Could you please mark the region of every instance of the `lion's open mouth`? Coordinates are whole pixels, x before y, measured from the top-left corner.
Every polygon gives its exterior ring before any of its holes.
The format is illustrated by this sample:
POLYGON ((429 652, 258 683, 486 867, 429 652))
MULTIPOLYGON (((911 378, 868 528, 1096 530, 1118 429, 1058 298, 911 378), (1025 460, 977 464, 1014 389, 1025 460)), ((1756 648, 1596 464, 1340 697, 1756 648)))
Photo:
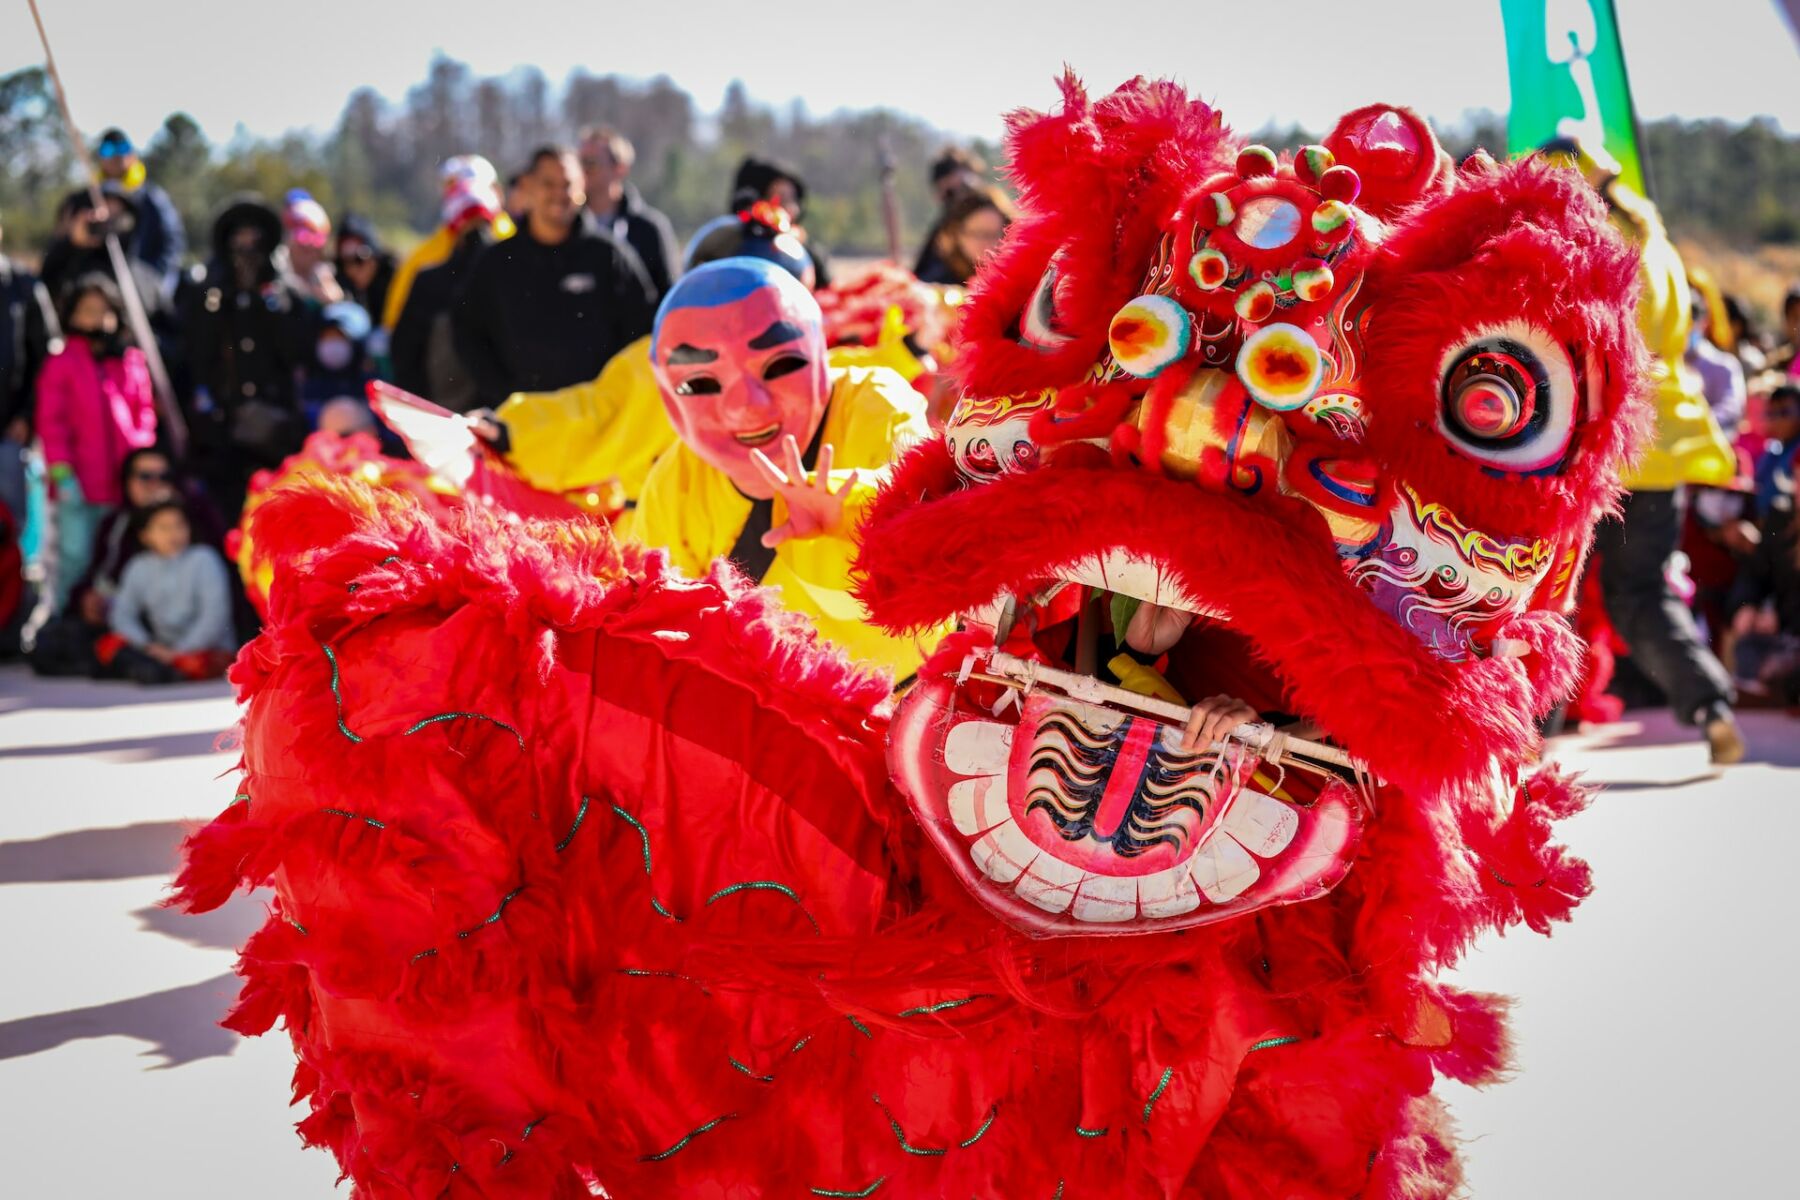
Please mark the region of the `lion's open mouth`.
MULTIPOLYGON (((1519 678, 1466 654, 1468 629, 1487 615, 1487 603, 1463 603, 1474 582, 1437 569, 1429 589, 1371 588, 1346 567, 1342 540, 1292 499, 1257 503, 1141 472, 1054 466, 967 486, 943 450, 921 453, 873 518, 861 561, 870 613, 893 628, 960 615, 965 633, 924 668, 894 724, 890 767, 941 852, 985 905, 1030 933, 1134 931, 1189 925, 1318 894, 1341 879, 1360 837, 1368 778, 1477 778, 1495 738, 1530 738, 1530 729, 1481 725, 1495 709, 1463 702, 1462 688, 1519 689, 1519 678), (1275 744, 1179 753, 1185 706, 1126 693, 1133 665, 1119 658, 1121 598, 1195 614, 1180 642, 1154 664, 1179 698, 1237 695, 1262 713, 1305 714, 1344 738, 1337 763, 1315 772, 1275 744), (1378 683, 1366 675, 1368 662, 1385 664, 1378 683)), ((1418 554, 1421 567, 1449 541, 1428 521, 1394 534, 1389 520, 1367 561, 1385 563, 1380 550, 1418 554)), ((1545 569, 1537 557, 1499 565, 1526 581, 1545 569)), ((1485 554, 1488 543, 1446 524, 1447 530, 1485 554)))
POLYGON ((1014 924, 1038 934, 1152 931, 1208 922, 1233 914, 1322 894, 1344 876, 1359 838, 1364 811, 1363 799, 1345 782, 1267 766, 1249 747, 1221 747, 1194 753, 1179 749, 1179 729, 1156 719, 1040 689, 1003 703, 998 714, 981 705, 993 686, 941 678, 923 683, 908 696, 893 727, 890 766, 941 853, 983 903, 1014 924))

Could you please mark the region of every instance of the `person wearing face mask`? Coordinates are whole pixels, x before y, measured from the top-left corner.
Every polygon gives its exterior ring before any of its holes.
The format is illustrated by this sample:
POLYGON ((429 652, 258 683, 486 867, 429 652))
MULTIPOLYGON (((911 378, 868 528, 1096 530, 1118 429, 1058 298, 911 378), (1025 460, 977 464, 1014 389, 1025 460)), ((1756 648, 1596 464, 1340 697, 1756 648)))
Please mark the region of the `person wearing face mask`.
POLYGON ((321 410, 329 401, 342 396, 362 396, 371 377, 365 350, 372 331, 369 315, 358 305, 347 300, 325 306, 319 315, 312 357, 301 390, 302 403, 309 425, 316 425, 321 410))
MULTIPOLYGON (((651 363, 648 333, 616 354, 594 379, 556 390, 514 393, 495 411, 478 411, 477 432, 504 454, 511 466, 532 486, 553 493, 572 492, 616 481, 628 508, 636 503, 651 465, 677 438, 666 414, 651 363)), ((686 250, 686 271, 720 259, 742 256, 763 259, 785 270, 810 289, 814 270, 804 247, 791 235, 785 211, 765 202, 742 214, 718 218, 699 229, 686 250)))
POLYGON ((111 278, 93 274, 77 280, 65 293, 59 314, 65 335, 63 347, 46 362, 37 382, 38 428, 54 493, 57 552, 56 605, 62 607, 74 583, 85 572, 98 523, 107 510, 121 503, 120 468, 131 451, 155 443, 157 426, 153 392, 146 359, 123 331, 122 302, 111 278))
POLYGON ((729 559, 752 580, 779 587, 785 607, 810 617, 821 634, 867 665, 883 668, 902 681, 910 677, 937 637, 894 638, 870 625, 850 590, 850 570, 860 516, 895 458, 909 445, 929 435, 923 399, 890 369, 829 367, 818 302, 789 272, 765 260, 733 257, 692 270, 674 286, 659 310, 650 345, 652 366, 670 422, 679 438, 652 466, 624 532, 649 547, 665 550, 677 569, 697 577, 716 559, 729 559))

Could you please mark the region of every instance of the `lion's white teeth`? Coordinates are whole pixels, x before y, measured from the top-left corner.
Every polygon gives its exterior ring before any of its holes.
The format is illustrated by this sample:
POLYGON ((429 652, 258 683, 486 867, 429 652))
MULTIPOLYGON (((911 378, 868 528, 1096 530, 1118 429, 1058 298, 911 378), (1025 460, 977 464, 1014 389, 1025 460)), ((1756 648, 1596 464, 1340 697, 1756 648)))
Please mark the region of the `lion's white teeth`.
POLYGON ((986 721, 964 721, 951 728, 944 742, 944 762, 949 769, 961 775, 998 775, 1006 770, 1015 726, 986 721))
POLYGON ((1299 828, 1299 814, 1294 808, 1273 797, 1245 787, 1232 800, 1222 820, 1223 827, 1254 855, 1267 859, 1281 853, 1292 841, 1299 828))
POLYGON ((1200 905, 1200 896, 1187 862, 1175 867, 1138 879, 1137 886, 1139 904, 1143 916, 1150 918, 1173 917, 1192 911, 1200 905))
POLYGON ((1136 879, 1087 873, 1082 879, 1071 910, 1071 915, 1077 920, 1096 923, 1127 921, 1136 918, 1138 911, 1138 889, 1136 879))
POLYGON ((970 857, 989 879, 1003 885, 1011 883, 1042 854, 1013 820, 1009 819, 991 829, 970 846, 970 857))
POLYGON ((1020 897, 1048 912, 1061 913, 1069 909, 1075 897, 1077 887, 1086 875, 1084 871, 1048 854, 1040 854, 1019 878, 1015 890, 1020 897))
POLYGON ((1224 903, 1241 894, 1256 882, 1261 872, 1254 858, 1231 837, 1219 833, 1208 839, 1190 860, 1189 867, 1198 888, 1213 903, 1224 903))
POLYGON ((978 776, 960 780, 950 787, 947 798, 949 812, 957 831, 967 837, 974 837, 1008 819, 1005 779, 1000 776, 978 776))

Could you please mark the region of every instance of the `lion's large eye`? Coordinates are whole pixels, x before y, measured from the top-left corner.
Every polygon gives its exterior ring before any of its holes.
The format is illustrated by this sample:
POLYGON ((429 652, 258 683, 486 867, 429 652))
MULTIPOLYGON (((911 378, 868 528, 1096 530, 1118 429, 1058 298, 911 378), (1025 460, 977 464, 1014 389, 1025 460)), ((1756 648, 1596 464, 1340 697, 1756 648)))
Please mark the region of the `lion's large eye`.
POLYGON ((1438 427, 1459 453, 1498 470, 1524 475, 1558 470, 1568 455, 1576 422, 1577 403, 1574 371, 1567 352, 1543 331, 1521 323, 1511 323, 1459 344, 1443 358, 1438 427))
POLYGON ((1019 329, 1021 342, 1042 350, 1054 350, 1074 340, 1072 335, 1058 329, 1057 299, 1061 264, 1059 255, 1051 260, 1032 295, 1020 319, 1019 329))

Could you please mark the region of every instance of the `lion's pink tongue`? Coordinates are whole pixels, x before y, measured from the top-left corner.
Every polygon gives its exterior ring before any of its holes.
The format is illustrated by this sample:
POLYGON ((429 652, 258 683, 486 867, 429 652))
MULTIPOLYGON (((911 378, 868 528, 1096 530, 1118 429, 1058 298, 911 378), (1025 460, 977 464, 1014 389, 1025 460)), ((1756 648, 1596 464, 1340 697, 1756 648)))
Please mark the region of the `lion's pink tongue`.
POLYGON ((1161 728, 1150 721, 1134 721, 1113 764, 1107 785, 1094 817, 1094 835, 1101 840, 1109 840, 1129 811, 1140 783, 1148 756, 1161 728))

